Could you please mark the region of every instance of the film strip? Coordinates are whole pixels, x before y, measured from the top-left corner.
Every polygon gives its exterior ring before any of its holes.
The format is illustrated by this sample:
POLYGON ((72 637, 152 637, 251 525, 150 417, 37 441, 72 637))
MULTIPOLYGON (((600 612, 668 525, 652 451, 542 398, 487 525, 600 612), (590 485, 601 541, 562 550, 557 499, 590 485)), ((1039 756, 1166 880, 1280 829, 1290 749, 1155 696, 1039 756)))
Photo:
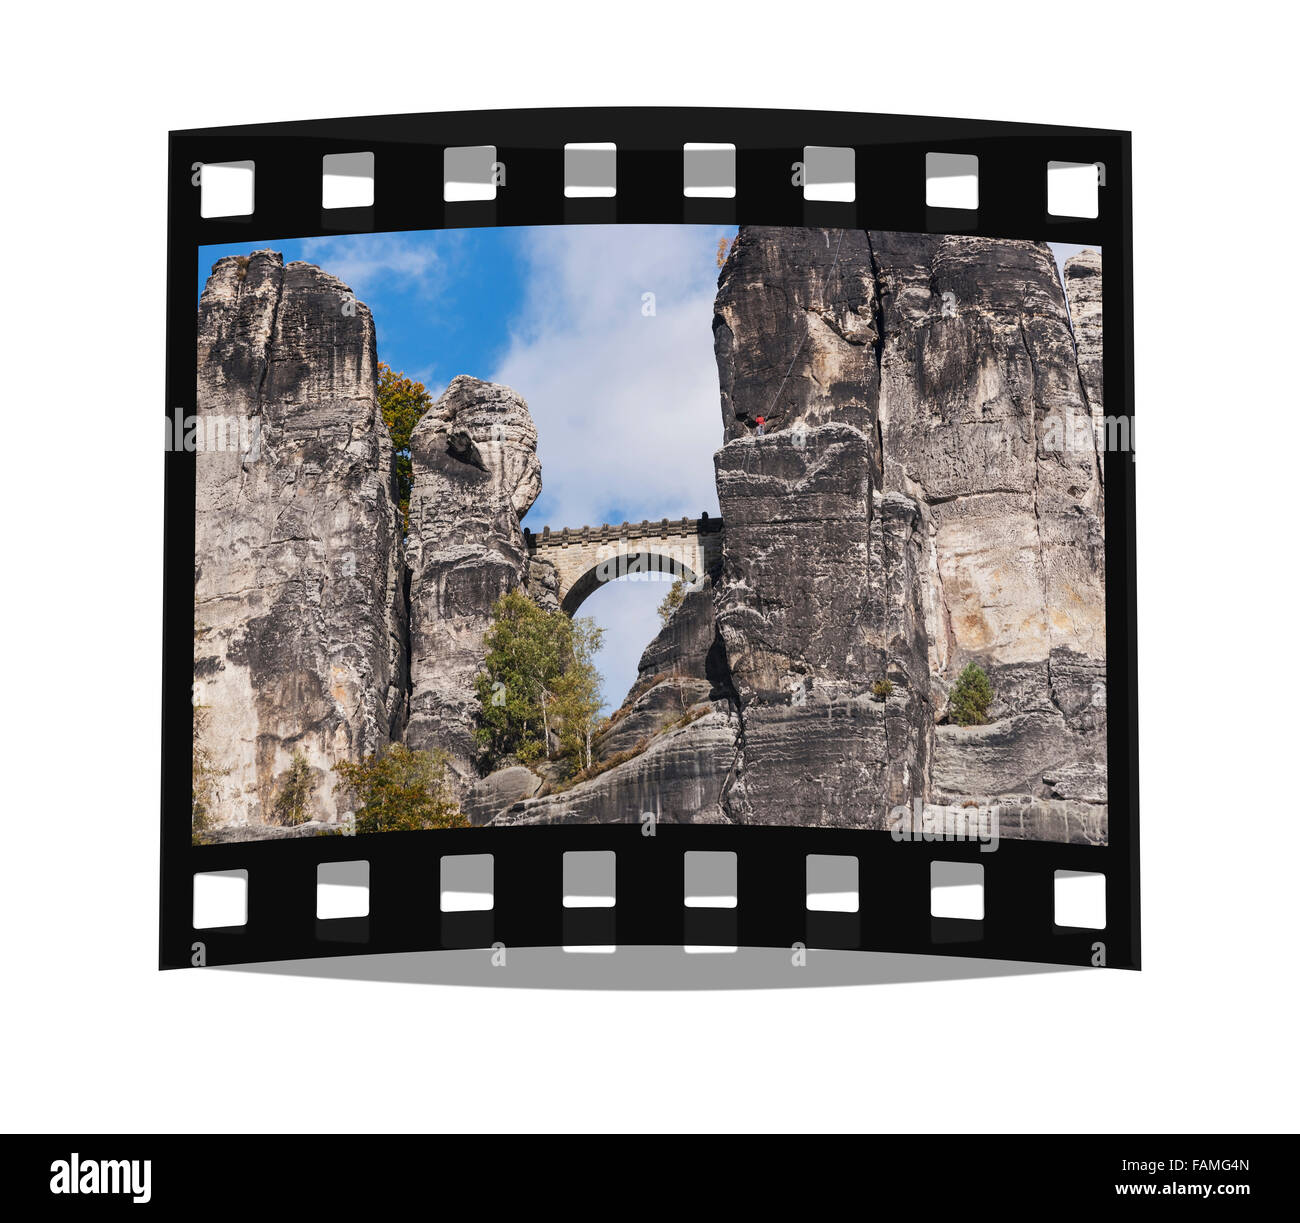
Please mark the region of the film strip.
MULTIPOLYGON (((979 839, 897 835, 897 829, 671 822, 455 828, 196 844, 184 811, 195 802, 193 741, 197 463, 195 451, 171 446, 166 454, 163 777, 160 964, 164 968, 451 948, 649 945, 835 948, 1136 968, 1139 964, 1135 540, 1132 447, 1103 450, 1106 834, 1102 841, 1000 839, 994 853, 979 839), (197 876, 233 876, 244 889, 239 923, 195 926, 197 876), (1086 927, 1061 921, 1060 880, 1074 874, 1104 879, 1104 916, 1086 927), (366 883, 364 904, 351 916, 318 917, 321 886, 349 872, 366 883), (982 908, 973 915, 945 916, 932 897, 944 872, 982 885, 982 908), (459 890, 488 900, 476 908, 446 903, 459 890), (850 899, 823 905, 825 892, 850 899)), ((497 227, 645 224, 776 227, 1014 240, 1101 248, 1105 256, 1103 360, 1108 416, 1132 422, 1130 136, 1122 132, 920 117, 809 112, 638 108, 469 112, 296 122, 171 133, 169 162, 167 419, 196 413, 195 272, 200 248, 277 239, 497 227), (1059 170, 1080 172, 1095 188, 1095 215, 1065 215, 1050 196, 1059 170), (249 210, 220 216, 204 196, 226 169, 252 180, 249 210), (370 185, 325 207, 321 184, 332 168, 370 185), (977 181, 972 198, 944 190, 943 178, 977 181)))

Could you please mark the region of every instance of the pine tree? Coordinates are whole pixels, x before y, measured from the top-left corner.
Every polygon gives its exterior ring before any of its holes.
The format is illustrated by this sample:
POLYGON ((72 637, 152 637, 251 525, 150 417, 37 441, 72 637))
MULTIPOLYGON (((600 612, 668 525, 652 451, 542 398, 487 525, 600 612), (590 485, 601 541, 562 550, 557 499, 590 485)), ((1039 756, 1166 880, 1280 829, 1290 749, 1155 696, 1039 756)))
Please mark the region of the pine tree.
POLYGON ((984 724, 988 721, 987 714, 993 698, 993 692, 986 673, 976 663, 969 663, 960 674, 949 696, 948 708, 950 719, 957 724, 965 726, 984 724))

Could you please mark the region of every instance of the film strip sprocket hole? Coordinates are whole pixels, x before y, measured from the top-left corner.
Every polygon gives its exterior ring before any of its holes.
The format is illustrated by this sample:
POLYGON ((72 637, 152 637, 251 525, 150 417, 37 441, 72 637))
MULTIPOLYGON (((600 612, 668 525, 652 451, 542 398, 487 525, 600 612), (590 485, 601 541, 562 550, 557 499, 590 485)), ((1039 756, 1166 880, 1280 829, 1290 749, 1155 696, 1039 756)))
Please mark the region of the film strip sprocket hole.
MULTIPOLYGON (((448 202, 492 201, 507 184, 506 164, 498 159, 495 145, 443 148, 443 201, 448 202)), ((790 166, 790 180, 806 201, 854 202, 856 195, 855 149, 805 145, 801 159, 790 166)), ((256 162, 249 160, 223 163, 194 163, 202 218, 250 217, 254 213, 256 162)), ((925 203, 928 208, 979 211, 979 157, 974 154, 927 152, 925 156, 925 203)), ((375 154, 364 152, 324 154, 321 159, 321 206, 323 210, 371 208, 375 201, 375 154)), ((1046 165, 1047 215, 1055 217, 1097 218, 1105 165, 1049 161, 1046 165)), ((683 145, 682 195, 688 198, 734 198, 736 194, 736 145, 688 142, 683 145)), ((565 144, 564 149, 564 194, 566 198, 613 198, 617 193, 618 146, 611 144, 565 144)))
POLYGON ((173 132, 170 150, 161 967, 505 945, 832 948, 1139 967, 1129 148, 1127 133, 919 117, 665 108, 407 115, 173 132))

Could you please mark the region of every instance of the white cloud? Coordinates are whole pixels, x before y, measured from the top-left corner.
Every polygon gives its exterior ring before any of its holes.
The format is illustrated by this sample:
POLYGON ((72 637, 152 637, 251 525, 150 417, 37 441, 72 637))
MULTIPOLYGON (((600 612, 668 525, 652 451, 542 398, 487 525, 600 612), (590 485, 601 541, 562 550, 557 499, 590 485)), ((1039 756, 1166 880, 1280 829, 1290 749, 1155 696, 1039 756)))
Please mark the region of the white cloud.
POLYGON ((445 281, 446 271, 443 260, 432 242, 399 234, 361 234, 305 239, 303 243, 303 258, 327 269, 345 283, 361 298, 393 290, 413 292, 425 297, 435 295, 445 281))
POLYGON ((713 354, 712 313, 717 273, 715 254, 722 228, 607 226, 559 226, 526 231, 522 237, 527 274, 523 311, 512 327, 512 344, 491 378, 515 388, 527 401, 538 426, 544 493, 528 519, 532 527, 598 525, 608 513, 634 520, 717 512, 712 456, 723 440, 717 378, 713 354), (654 293, 654 315, 643 314, 645 293, 654 293))

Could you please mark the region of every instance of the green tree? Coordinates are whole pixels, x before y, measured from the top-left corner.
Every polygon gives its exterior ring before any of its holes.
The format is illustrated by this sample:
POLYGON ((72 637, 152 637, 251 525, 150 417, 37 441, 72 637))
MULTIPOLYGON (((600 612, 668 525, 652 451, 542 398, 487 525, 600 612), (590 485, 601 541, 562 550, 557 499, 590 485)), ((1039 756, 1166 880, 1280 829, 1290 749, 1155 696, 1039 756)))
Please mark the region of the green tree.
POLYGON ((488 768, 510 755, 526 763, 550 755, 553 735, 559 742, 561 753, 577 761, 588 756, 601 701, 600 678, 593 661, 604 632, 589 619, 571 620, 563 611, 546 611, 521 592, 513 590, 493 605, 492 621, 485 639, 487 650, 484 666, 474 681, 481 712, 476 733, 488 768))
POLYGON ((960 674, 949 696, 949 716, 956 724, 965 726, 983 724, 988 721, 987 714, 993 698, 993 691, 986 673, 976 663, 968 663, 960 674))
POLYGON ((365 757, 361 762, 341 761, 333 765, 340 778, 339 787, 350 793, 357 804, 354 829, 358 834, 468 827, 468 821, 460 811, 451 789, 446 754, 440 751, 431 753, 409 749, 399 744, 393 744, 382 754, 365 757))
POLYGON ((218 779, 229 774, 229 769, 218 767, 204 739, 208 728, 209 707, 197 704, 193 707, 192 740, 192 843, 206 844, 212 824, 212 808, 216 799, 218 779))
POLYGON ((390 433, 394 445, 396 474, 399 504, 402 512, 404 530, 409 529, 409 505, 412 483, 411 437, 416 424, 432 405, 432 399, 423 384, 395 371, 383 361, 378 364, 379 376, 378 399, 383 419, 390 433))
POLYGON ((304 755, 295 750, 283 787, 275 802, 273 811, 275 822, 282 825, 296 825, 306 822, 310 817, 308 806, 313 790, 313 770, 304 755))
POLYGON ((603 697, 601 676, 594 663, 604 632, 589 617, 572 622, 569 646, 569 657, 555 685, 554 720, 558 724, 559 750, 575 769, 591 768, 593 763, 592 741, 599 723, 603 697))
POLYGON ((684 578, 679 577, 672 584, 659 605, 657 611, 662 623, 666 625, 675 611, 684 601, 686 584, 684 578))

